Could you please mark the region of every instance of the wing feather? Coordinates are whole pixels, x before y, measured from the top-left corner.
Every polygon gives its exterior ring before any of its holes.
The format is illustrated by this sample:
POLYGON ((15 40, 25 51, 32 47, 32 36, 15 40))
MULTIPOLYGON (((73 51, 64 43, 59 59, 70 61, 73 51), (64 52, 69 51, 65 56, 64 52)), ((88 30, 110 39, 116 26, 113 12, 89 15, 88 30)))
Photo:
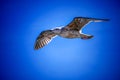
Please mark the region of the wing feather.
POLYGON ((51 31, 53 30, 48 30, 41 32, 39 36, 37 38, 35 44, 34 49, 37 50, 40 48, 44 47, 46 45, 51 41, 54 36, 56 36, 56 34, 51 31))
POLYGON ((63 28, 69 29, 78 30, 78 31, 84 27, 84 26, 90 22, 93 22, 91 21, 96 22, 109 21, 109 19, 100 19, 96 18, 84 17, 75 17, 72 21, 71 23, 70 23, 66 26, 63 28))

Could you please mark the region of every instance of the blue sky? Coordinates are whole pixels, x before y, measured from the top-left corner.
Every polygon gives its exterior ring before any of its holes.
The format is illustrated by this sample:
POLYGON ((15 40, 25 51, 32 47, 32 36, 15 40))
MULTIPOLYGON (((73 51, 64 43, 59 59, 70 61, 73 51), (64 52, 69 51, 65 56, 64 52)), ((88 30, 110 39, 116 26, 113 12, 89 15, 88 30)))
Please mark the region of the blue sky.
POLYGON ((1 34, 0 45, 1 43, 0 50, 0 80, 120 80, 120 65, 119 61, 120 61, 119 41, 120 39, 119 34, 120 24, 119 20, 120 16, 120 4, 118 0, 29 0, 19 1, 5 0, 0 2, 1 6, 0 16, 1 18, 0 32, 1 34), (85 33, 94 35, 93 39, 88 40, 74 39, 67 39, 59 37, 54 38, 50 44, 41 49, 37 51, 33 49, 36 38, 40 32, 44 30, 67 25, 73 18, 79 16, 101 18, 109 18, 110 20, 109 22, 91 23, 84 28, 83 31, 85 33))

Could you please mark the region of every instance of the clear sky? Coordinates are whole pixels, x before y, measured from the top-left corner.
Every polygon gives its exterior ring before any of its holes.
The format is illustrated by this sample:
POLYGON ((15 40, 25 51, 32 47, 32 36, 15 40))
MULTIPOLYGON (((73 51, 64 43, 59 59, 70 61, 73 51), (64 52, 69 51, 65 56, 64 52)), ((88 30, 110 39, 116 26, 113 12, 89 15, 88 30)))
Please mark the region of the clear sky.
POLYGON ((120 38, 119 33, 120 35, 120 4, 119 0, 22 0, 5 0, 0 2, 0 32, 1 36, 0 43, 0 80, 120 80, 120 41, 119 43, 120 38), (54 38, 51 43, 39 50, 35 51, 33 47, 34 47, 34 43, 36 39, 40 32, 44 30, 67 25, 73 18, 79 16, 87 17, 104 18, 108 18, 111 20, 108 22, 91 23, 84 28, 83 31, 85 33, 94 35, 93 39, 88 40, 74 39, 69 39, 58 37, 54 38))

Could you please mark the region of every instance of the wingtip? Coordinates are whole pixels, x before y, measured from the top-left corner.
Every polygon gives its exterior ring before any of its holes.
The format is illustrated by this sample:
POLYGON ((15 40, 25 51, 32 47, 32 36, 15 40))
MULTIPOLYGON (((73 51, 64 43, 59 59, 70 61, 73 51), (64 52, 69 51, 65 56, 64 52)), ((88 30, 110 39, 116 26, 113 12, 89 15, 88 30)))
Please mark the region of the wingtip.
POLYGON ((35 45, 34 50, 38 50, 39 48, 38 49, 35 45))
POLYGON ((101 18, 97 18, 87 17, 76 17, 73 19, 79 18, 90 19, 92 19, 98 21, 110 21, 110 19, 105 19, 103 18, 99 19, 101 18))
POLYGON ((39 44, 38 46, 37 41, 34 46, 34 50, 38 50, 39 48, 39 44))
POLYGON ((110 19, 102 19, 100 20, 106 21, 110 21, 110 19))
POLYGON ((38 48, 34 48, 34 50, 38 50, 38 48))

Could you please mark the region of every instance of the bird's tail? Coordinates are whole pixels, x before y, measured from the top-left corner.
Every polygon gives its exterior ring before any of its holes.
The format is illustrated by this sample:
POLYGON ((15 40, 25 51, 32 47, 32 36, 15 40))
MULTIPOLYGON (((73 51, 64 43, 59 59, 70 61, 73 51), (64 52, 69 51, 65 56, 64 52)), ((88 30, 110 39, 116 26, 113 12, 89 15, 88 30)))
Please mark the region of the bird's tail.
POLYGON ((81 35, 80 33, 81 39, 88 40, 86 39, 91 39, 93 36, 94 35, 90 35, 81 33, 81 35))

